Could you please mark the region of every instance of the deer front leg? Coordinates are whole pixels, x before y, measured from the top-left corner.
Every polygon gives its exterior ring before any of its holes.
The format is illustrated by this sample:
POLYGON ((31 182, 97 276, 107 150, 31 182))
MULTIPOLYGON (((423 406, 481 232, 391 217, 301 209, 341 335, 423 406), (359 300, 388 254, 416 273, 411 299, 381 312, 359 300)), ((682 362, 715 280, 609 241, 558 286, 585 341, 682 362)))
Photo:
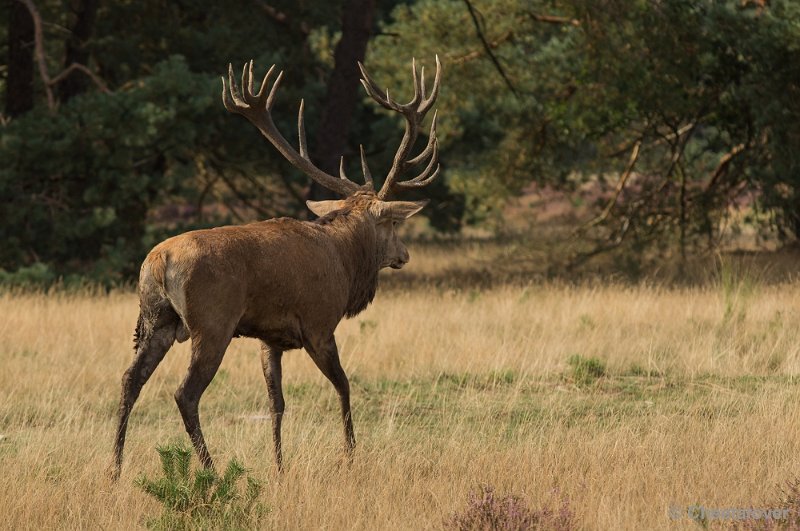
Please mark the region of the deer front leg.
POLYGON ((281 363, 283 351, 271 347, 262 341, 261 350, 261 359, 262 367, 267 386, 270 403, 270 409, 272 425, 275 461, 278 471, 282 471, 282 456, 281 427, 282 419, 285 409, 285 404, 282 389, 282 370, 281 363))
POLYGON ((334 337, 329 338, 314 345, 307 345, 306 348, 315 364, 334 386, 339 397, 341 406, 341 414, 344 428, 345 450, 349 458, 351 459, 355 445, 355 440, 350 405, 350 389, 348 379, 341 365, 334 337))

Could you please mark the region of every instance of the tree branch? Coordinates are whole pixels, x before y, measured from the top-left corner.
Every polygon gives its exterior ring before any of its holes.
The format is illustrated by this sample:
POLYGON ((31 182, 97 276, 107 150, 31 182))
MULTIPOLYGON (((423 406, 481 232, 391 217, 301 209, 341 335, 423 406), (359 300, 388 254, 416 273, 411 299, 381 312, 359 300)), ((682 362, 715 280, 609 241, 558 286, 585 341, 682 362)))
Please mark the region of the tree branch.
POLYGON ((72 71, 77 70, 82 72, 91 78, 101 92, 105 93, 109 93, 111 92, 103 81, 94 73, 90 69, 84 65, 76 63, 73 63, 50 81, 50 85, 55 85, 67 77, 72 71))
POLYGON ((560 25, 571 25, 576 27, 580 26, 580 21, 576 19, 571 19, 567 17, 556 16, 552 15, 544 15, 535 13, 527 12, 530 17, 536 21, 541 22, 560 25))
POLYGON ((600 215, 585 224, 581 229, 584 230, 590 228, 599 224, 606 220, 610 214, 626 184, 632 172, 639 157, 643 139, 639 138, 633 145, 630 157, 627 165, 617 184, 613 195, 600 215))
POLYGON ((30 13, 34 24, 34 53, 41 78, 44 84, 49 110, 55 110, 56 106, 56 102, 51 87, 52 85, 46 62, 46 57, 44 51, 42 24, 41 18, 37 9, 32 0, 18 0, 24 4, 30 13))
POLYGON ((47 100, 48 107, 51 111, 55 110, 57 106, 57 102, 53 93, 52 87, 65 79, 74 70, 78 70, 89 76, 102 92, 109 93, 110 91, 104 82, 86 66, 74 63, 53 78, 50 77, 44 48, 44 38, 42 28, 42 20, 38 10, 32 0, 17 0, 26 6, 33 20, 34 26, 34 53, 41 78, 43 82, 47 100))
MULTIPOLYGON (((259 1, 258 4, 261 9, 272 19, 276 22, 290 29, 295 29, 289 16, 285 13, 277 9, 264 1, 259 1)), ((311 29, 305 21, 301 21, 297 27, 298 31, 304 36, 306 37, 310 34, 311 29)))
POLYGON ((513 95, 517 98, 519 98, 518 92, 511 82, 499 61, 492 51, 492 49, 486 39, 479 20, 478 19, 478 15, 470 0, 463 0, 466 5, 476 30, 478 36, 487 54, 498 72, 513 95))
MULTIPOLYGON (((462 56, 451 59, 447 62, 451 64, 461 64, 479 58, 482 54, 484 50, 475 50, 462 56)), ((513 37, 513 31, 508 30, 496 39, 488 44, 492 49, 497 48, 501 44, 507 41, 513 37)))
POLYGON ((710 191, 716 184, 719 179, 726 171, 733 158, 735 157, 746 149, 746 146, 743 142, 734 147, 720 159, 720 161, 706 187, 706 192, 710 191))

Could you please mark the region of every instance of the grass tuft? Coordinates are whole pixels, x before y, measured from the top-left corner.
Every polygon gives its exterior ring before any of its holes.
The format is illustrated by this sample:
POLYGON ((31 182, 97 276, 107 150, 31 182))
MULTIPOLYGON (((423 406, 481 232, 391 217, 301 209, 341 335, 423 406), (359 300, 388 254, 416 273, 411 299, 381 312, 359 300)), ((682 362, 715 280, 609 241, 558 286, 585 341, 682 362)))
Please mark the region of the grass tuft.
POLYGON ((588 385, 594 383, 597 379, 606 375, 606 367, 604 362, 598 358, 594 357, 585 357, 578 354, 574 354, 568 358, 567 363, 571 369, 570 374, 572 379, 579 385, 588 385))

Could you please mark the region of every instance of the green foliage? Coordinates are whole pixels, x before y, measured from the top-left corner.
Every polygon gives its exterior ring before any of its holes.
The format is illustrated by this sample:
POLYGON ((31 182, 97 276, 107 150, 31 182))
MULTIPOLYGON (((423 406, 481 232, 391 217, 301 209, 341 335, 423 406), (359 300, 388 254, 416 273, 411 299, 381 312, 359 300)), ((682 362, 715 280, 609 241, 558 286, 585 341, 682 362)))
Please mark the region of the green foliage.
MULTIPOLYGON (((533 183, 574 194, 576 204, 595 212, 608 206, 608 215, 586 230, 580 256, 594 256, 597 250, 625 247, 620 267, 635 272, 645 252, 689 251, 719 245, 723 227, 743 222, 790 239, 800 236, 800 105, 800 67, 795 59, 800 47, 800 4, 794 1, 678 0, 667 2, 603 0, 473 0, 486 41, 513 86, 511 91, 484 49, 462 0, 378 1, 375 34, 368 47, 367 64, 377 81, 402 99, 412 91, 408 60, 414 56, 431 71, 434 53, 441 57, 445 71, 438 106, 442 174, 423 194, 433 200, 425 212, 436 230, 458 230, 464 222, 497 225, 505 202, 533 183), (735 208, 747 209, 749 215, 731 219, 735 208), (630 165, 629 179, 619 180, 630 165)), ((109 284, 132 279, 146 250, 163 237, 191 228, 302 212, 306 177, 290 167, 253 129, 227 114, 219 104, 220 76, 229 62, 238 65, 253 57, 260 72, 274 62, 287 71, 274 111, 277 126, 289 138, 295 129, 297 101, 306 98, 308 136, 312 143, 324 108, 325 85, 339 33, 341 3, 279 1, 264 9, 241 2, 146 3, 126 1, 100 5, 91 37, 85 44, 91 64, 111 90, 105 94, 92 85, 54 110, 47 109, 40 80, 35 80, 36 105, 31 112, 0 122, 0 235, 0 267, 10 272, 42 263, 58 278, 80 273, 109 284), (164 31, 164 20, 173 21, 174 31, 164 31)), ((351 175, 358 173, 358 144, 364 143, 377 181, 392 162, 403 124, 397 114, 379 108, 365 95, 352 120, 345 165, 351 175)), ((65 33, 74 15, 59 2, 38 1, 45 28, 45 50, 52 76, 61 68, 55 59, 64 56, 65 33)), ((0 49, 7 49, 7 27, 1 27, 0 49)), ((0 100, 5 98, 5 74, 0 76, 0 100)))
POLYGON ((570 375, 575 382, 581 385, 587 385, 592 383, 596 380, 606 375, 606 367, 603 361, 594 357, 585 357, 578 354, 574 354, 568 358, 567 363, 571 370, 570 375))
POLYGON ((7 221, 0 227, 0 237, 5 243, 0 252, 0 266, 11 267, 25 262, 29 254, 44 263, 58 265, 61 272, 82 271, 102 280, 121 280, 134 271, 146 248, 145 225, 149 209, 158 202, 186 190, 183 184, 196 167, 192 152, 195 145, 210 142, 209 129, 196 129, 193 123, 199 116, 210 123, 219 112, 213 107, 212 91, 215 82, 209 77, 189 72, 182 57, 172 57, 155 66, 154 71, 129 89, 111 94, 88 93, 75 98, 54 113, 40 107, 11 122, 0 131, 0 159, 9 162, 0 167, 0 217, 7 221))
POLYGON ((626 244, 639 258, 647 248, 662 252, 717 245, 722 226, 729 223, 730 208, 749 204, 768 215, 750 217, 759 228, 776 228, 789 238, 800 232, 800 160, 794 148, 800 138, 800 69, 792 58, 800 47, 800 8, 796 2, 778 1, 759 7, 757 2, 688 0, 655 3, 646 1, 518 0, 474 1, 486 39, 516 90, 512 94, 483 49, 462 1, 421 0, 395 8, 392 22, 384 27, 388 37, 374 41, 369 56, 394 87, 406 75, 398 49, 411 50, 416 57, 445 56, 445 88, 440 99, 441 133, 449 186, 466 197, 466 218, 477 221, 492 218, 509 198, 533 181, 568 191, 592 189, 588 197, 599 208, 615 202, 606 218, 584 234, 597 250, 626 244), (632 159, 632 174, 615 199, 613 190, 632 159), (550 22, 540 21, 539 15, 551 16, 550 22))
POLYGON ((245 475, 246 469, 235 460, 231 460, 221 477, 212 469, 190 470, 191 450, 177 445, 157 447, 161 462, 163 477, 153 480, 143 476, 136 481, 137 485, 160 502, 163 507, 161 516, 148 522, 148 527, 160 529, 249 529, 254 525, 254 518, 267 510, 257 501, 261 487, 257 481, 245 475), (243 490, 237 485, 243 477, 247 482, 243 490))
POLYGON ((13 272, 8 272, 0 268, 0 286, 8 288, 27 288, 45 286, 52 284, 56 279, 55 275, 48 265, 37 262, 29 266, 20 268, 13 272))

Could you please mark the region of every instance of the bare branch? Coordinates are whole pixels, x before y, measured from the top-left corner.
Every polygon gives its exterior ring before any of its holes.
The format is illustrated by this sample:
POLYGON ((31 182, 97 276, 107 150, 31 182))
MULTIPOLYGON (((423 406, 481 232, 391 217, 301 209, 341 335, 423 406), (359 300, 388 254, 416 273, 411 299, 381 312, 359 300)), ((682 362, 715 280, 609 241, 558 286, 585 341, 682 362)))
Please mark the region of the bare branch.
POLYGON ((89 76, 102 92, 109 93, 110 91, 104 82, 86 66, 77 63, 73 63, 53 78, 50 77, 44 47, 44 38, 42 28, 43 23, 38 10, 32 0, 17 0, 26 6, 33 20, 34 26, 34 53, 39 71, 44 87, 47 99, 48 107, 51 111, 55 110, 57 106, 57 102, 52 89, 56 85, 68 77, 73 71, 77 70, 89 76))
POLYGON ((734 158, 745 150, 747 146, 743 142, 734 147, 720 159, 720 161, 706 187, 706 192, 710 191, 716 184, 720 178, 726 171, 732 160, 734 158))
POLYGON ((49 85, 55 85, 67 77, 72 71, 76 70, 85 73, 95 83, 100 91, 104 93, 109 93, 111 92, 105 83, 97 75, 84 65, 73 63, 72 64, 51 80, 49 85))
POLYGON ((559 25, 571 25, 576 27, 580 26, 580 21, 576 19, 573 19, 566 17, 550 15, 546 15, 528 12, 528 16, 529 16, 536 21, 541 22, 559 25))
POLYGON ((643 139, 640 138, 634 143, 628 163, 618 182, 613 195, 604 209, 599 215, 580 228, 583 230, 590 228, 599 224, 606 220, 610 214, 626 184, 632 172, 639 157, 643 139))
POLYGON ((292 24, 292 20, 286 13, 279 10, 273 6, 263 1, 259 1, 258 4, 261 9, 274 21, 290 29, 296 28, 305 38, 311 33, 311 29, 305 21, 302 21, 296 26, 292 24))
POLYGON ((498 72, 514 96, 518 98, 519 96, 517 90, 511 82, 499 61, 492 51, 492 49, 486 39, 479 20, 478 15, 470 0, 463 0, 466 5, 476 30, 478 37, 483 45, 484 49, 498 72))
POLYGON ((55 110, 56 106, 56 102, 51 88, 52 84, 47 67, 43 41, 42 21, 38 11, 32 0, 18 0, 24 4, 30 13, 34 24, 34 53, 41 78, 43 82, 49 110, 55 110))
MULTIPOLYGON (((451 59, 447 62, 458 65, 477 59, 482 56, 485 50, 475 50, 462 56, 451 59)), ((490 48, 495 49, 501 44, 509 40, 513 37, 513 31, 508 30, 496 39, 488 43, 490 48)))

